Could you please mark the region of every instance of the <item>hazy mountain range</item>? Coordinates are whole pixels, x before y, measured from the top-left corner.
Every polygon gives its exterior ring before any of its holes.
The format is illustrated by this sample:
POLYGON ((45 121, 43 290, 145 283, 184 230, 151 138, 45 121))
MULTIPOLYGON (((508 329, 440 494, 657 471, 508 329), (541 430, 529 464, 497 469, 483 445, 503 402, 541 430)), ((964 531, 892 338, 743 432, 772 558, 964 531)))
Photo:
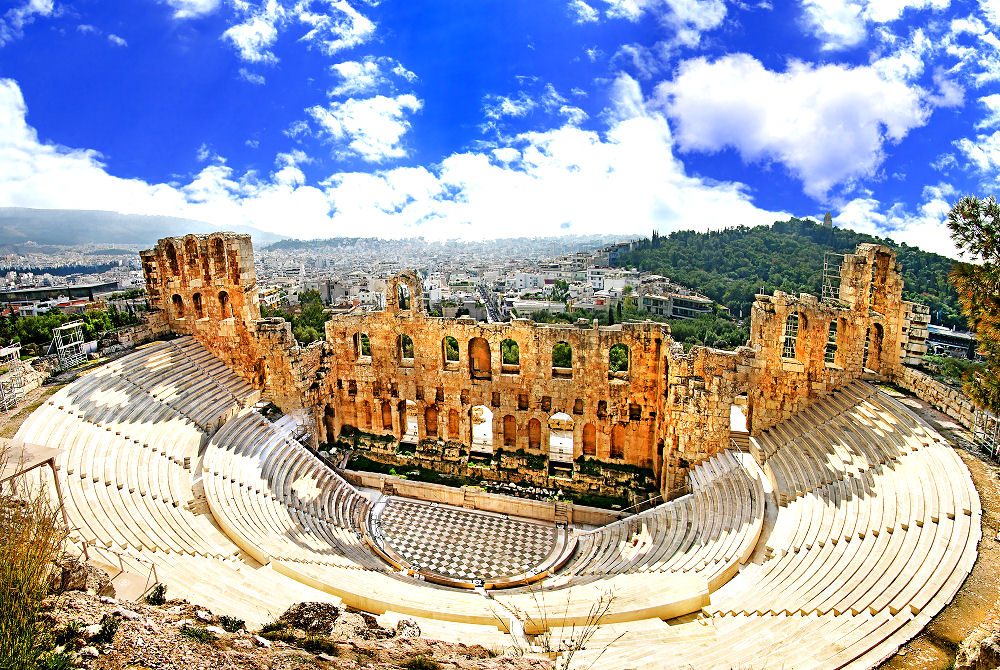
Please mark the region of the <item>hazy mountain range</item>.
MULTIPOLYGON (((92 243, 153 245, 159 238, 190 233, 208 233, 220 230, 219 226, 201 221, 173 217, 123 214, 108 211, 41 209, 2 207, 0 211, 0 246, 22 245, 29 241, 41 245, 77 245, 92 243)), ((227 231, 250 234, 256 246, 279 241, 284 237, 246 226, 225 226, 227 231)))

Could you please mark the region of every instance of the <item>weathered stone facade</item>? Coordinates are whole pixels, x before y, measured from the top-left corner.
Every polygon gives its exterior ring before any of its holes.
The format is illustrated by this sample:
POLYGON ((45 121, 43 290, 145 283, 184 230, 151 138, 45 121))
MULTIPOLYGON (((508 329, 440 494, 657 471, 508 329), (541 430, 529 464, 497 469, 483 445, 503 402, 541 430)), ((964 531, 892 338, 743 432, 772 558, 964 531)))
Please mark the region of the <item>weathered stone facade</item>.
POLYGON ((444 471, 467 469, 476 457, 500 453, 494 466, 499 478, 516 476, 544 486, 552 476, 594 492, 621 491, 631 467, 652 470, 664 495, 682 485, 688 468, 730 446, 730 409, 741 395, 747 395, 748 429, 755 435, 851 380, 865 376, 897 377, 906 356, 917 357, 926 334, 926 310, 902 300, 902 281, 894 253, 888 247, 866 244, 842 260, 838 300, 821 301, 810 294, 761 296, 753 307, 749 345, 730 352, 695 346, 686 354, 663 323, 643 322, 600 327, 594 322, 553 325, 517 319, 507 323, 481 323, 469 318, 430 317, 424 312, 421 282, 415 273, 403 273, 387 282, 385 311, 337 315, 326 323, 325 340, 301 348, 286 321, 260 318, 251 244, 247 235, 218 234, 165 239, 141 255, 151 304, 175 332, 193 335, 286 411, 307 408, 314 418, 316 442, 333 442, 347 434, 374 453, 395 454, 408 464, 437 461, 444 471), (624 370, 611 369, 612 350, 628 364, 624 370), (571 352, 566 366, 558 360, 567 345, 571 352))
POLYGON ((797 297, 781 292, 768 296, 759 296, 751 312, 750 346, 755 352, 748 398, 748 428, 753 436, 792 415, 833 390, 855 379, 867 376, 889 378, 897 373, 907 355, 918 349, 921 330, 925 333, 926 323, 913 322, 920 313, 913 304, 902 300, 903 283, 894 252, 888 246, 860 244, 856 253, 844 256, 840 271, 839 300, 822 301, 806 293, 797 297))

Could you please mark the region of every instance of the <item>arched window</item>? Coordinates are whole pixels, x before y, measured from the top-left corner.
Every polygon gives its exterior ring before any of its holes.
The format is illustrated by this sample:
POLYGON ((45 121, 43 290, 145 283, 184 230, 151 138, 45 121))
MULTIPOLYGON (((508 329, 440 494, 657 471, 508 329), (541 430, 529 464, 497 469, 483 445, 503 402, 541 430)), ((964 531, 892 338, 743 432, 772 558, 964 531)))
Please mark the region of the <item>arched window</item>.
POLYGON ((516 419, 511 415, 506 415, 503 420, 504 446, 516 446, 516 431, 517 433, 516 419))
POLYGON ((218 302, 219 300, 221 318, 225 319, 233 317, 232 307, 227 291, 220 291, 218 295, 218 302))
POLYGON ((592 456, 596 455, 596 427, 591 422, 584 425, 583 434, 583 454, 592 456))
POLYGON ((184 318, 184 306, 182 298, 179 295, 175 294, 172 297, 172 301, 174 316, 175 319, 180 319, 184 318))
POLYGON ((572 376, 572 348, 566 341, 560 341, 555 344, 552 349, 552 366, 553 376, 572 376))
POLYGON ((609 354, 609 379, 627 379, 629 375, 630 363, 630 351, 627 345, 620 343, 611 346, 609 354))
POLYGON ((865 367, 875 372, 880 372, 880 361, 883 342, 883 327, 879 324, 873 324, 868 330, 866 337, 865 348, 865 367))
POLYGON ((796 359, 796 348, 799 329, 799 314, 794 312, 787 316, 785 324, 782 352, 782 357, 788 359, 796 359))
POLYGON ((185 242, 185 252, 188 262, 191 267, 196 267, 198 262, 197 243, 192 239, 187 239, 185 242))
POLYGON ((529 422, 528 427, 529 447, 537 449, 541 447, 541 424, 539 420, 533 417, 529 422))
POLYGON ((442 357, 444 369, 457 369, 459 358, 459 347, 458 342, 453 336, 445 336, 442 341, 442 357))
POLYGON ((448 416, 448 440, 458 440, 460 436, 459 417, 457 410, 451 409, 448 416))
POLYGON ((412 365, 414 357, 414 347, 412 339, 407 334, 401 334, 398 339, 398 354, 400 363, 412 365))
POLYGON ((204 312, 202 302, 201 293, 194 293, 192 296, 192 300, 195 312, 195 318, 200 319, 204 317, 204 312))
POLYGON ((410 293, 409 286, 403 282, 397 285, 398 310, 410 310, 410 293))
POLYGON ((611 435, 611 443, 610 458, 624 458, 625 429, 621 424, 617 424, 612 428, 611 435))
POLYGON ((381 407, 382 425, 383 430, 392 430, 392 413, 390 404, 387 402, 383 402, 381 407))
POLYGON ((370 404, 366 401, 362 401, 362 407, 361 418, 363 427, 367 429, 374 428, 372 425, 372 416, 370 404))
POLYGON ((519 347, 516 341, 508 338, 501 342, 502 372, 511 373, 519 372, 519 347))
POLYGON ((226 257, 222 240, 218 238, 214 238, 211 243, 212 259, 216 273, 223 274, 226 270, 226 257))
POLYGON ((470 340, 468 346, 468 355, 471 379, 491 379, 491 351, 488 343, 484 338, 476 337, 470 340))
POLYGON ((353 338, 354 339, 355 355, 357 360, 371 357, 371 347, 369 337, 364 333, 356 333, 353 338))
POLYGON ((428 438, 438 438, 438 410, 432 405, 425 408, 425 427, 428 438))
POLYGON ((166 254, 170 269, 173 275, 177 275, 180 273, 176 249, 173 243, 167 243, 166 254))
POLYGON ((837 337, 838 325, 836 320, 832 320, 829 325, 828 330, 828 337, 826 345, 824 359, 827 364, 836 364, 837 342, 837 337))
POLYGON ((493 453, 493 413, 489 408, 484 405, 477 405, 470 408, 470 416, 472 428, 471 449, 478 452, 489 453, 493 453))

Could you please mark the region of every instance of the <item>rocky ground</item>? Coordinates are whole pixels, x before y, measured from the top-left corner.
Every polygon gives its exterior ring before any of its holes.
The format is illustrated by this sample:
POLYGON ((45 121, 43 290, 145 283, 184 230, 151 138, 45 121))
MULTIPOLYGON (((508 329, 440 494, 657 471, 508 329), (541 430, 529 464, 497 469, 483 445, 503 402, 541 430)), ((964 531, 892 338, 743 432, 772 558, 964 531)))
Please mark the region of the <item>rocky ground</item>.
POLYGON ((379 627, 373 617, 343 610, 328 603, 302 603, 292 607, 276 621, 259 631, 247 631, 240 621, 221 616, 182 600, 169 600, 159 606, 120 602, 81 591, 67 591, 46 601, 45 614, 52 622, 58 648, 78 667, 106 670, 155 670, 179 668, 185 670, 289 670, 322 668, 339 669, 354 668, 424 670, 432 669, 541 670, 553 667, 548 659, 523 656, 500 656, 480 646, 448 643, 420 638, 419 627, 411 620, 402 619, 394 630, 379 627))

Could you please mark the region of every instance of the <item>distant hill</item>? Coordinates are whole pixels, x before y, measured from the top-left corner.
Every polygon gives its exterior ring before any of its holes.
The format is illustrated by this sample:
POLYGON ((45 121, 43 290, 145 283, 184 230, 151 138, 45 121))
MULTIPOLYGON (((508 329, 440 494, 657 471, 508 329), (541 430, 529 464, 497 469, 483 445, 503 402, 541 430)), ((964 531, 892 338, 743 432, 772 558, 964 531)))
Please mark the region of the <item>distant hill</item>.
MULTIPOLYGON (((92 243, 153 245, 159 238, 192 233, 208 233, 220 230, 219 226, 201 221, 163 216, 132 215, 100 210, 70 210, 15 208, 0 208, 0 246, 19 246, 29 241, 41 245, 75 245, 92 243)), ((267 244, 284 238, 246 226, 225 226, 224 230, 250 234, 255 244, 267 244)))
POLYGON ((928 305, 934 323, 966 329, 968 325, 960 312, 956 293, 948 278, 954 260, 890 240, 839 228, 827 228, 812 221, 793 218, 785 222, 775 222, 772 226, 740 227, 708 232, 678 231, 666 236, 643 240, 633 251, 620 257, 618 265, 661 274, 702 293, 730 309, 733 316, 748 315, 755 293, 779 290, 794 294, 804 292, 821 295, 824 252, 851 253, 859 243, 871 242, 884 244, 895 249, 903 272, 904 298, 928 305))

